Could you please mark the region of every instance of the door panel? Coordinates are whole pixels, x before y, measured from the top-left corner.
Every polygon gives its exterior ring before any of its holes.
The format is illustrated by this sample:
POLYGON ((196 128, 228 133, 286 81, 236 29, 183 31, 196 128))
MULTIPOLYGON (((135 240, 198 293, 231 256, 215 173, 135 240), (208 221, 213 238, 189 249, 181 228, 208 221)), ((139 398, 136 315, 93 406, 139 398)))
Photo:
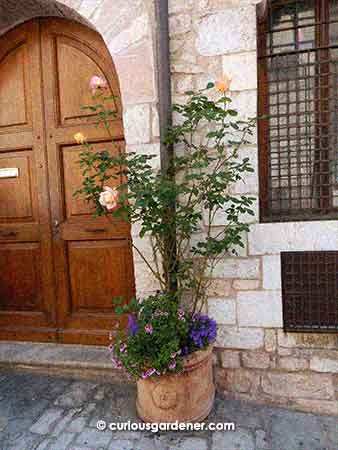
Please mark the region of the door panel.
POLYGON ((78 162, 81 149, 74 141, 74 134, 80 131, 85 134, 96 150, 106 148, 111 152, 124 151, 122 112, 118 82, 112 60, 102 39, 93 30, 61 19, 40 19, 21 26, 9 33, 0 42, 0 169, 16 168, 17 172, 0 172, 0 338, 67 342, 93 344, 107 344, 108 333, 118 319, 113 313, 112 297, 121 296, 127 301, 134 295, 134 277, 129 223, 92 217, 93 207, 72 194, 81 186, 82 175, 78 162), (90 112, 81 110, 81 105, 92 104, 89 81, 93 75, 101 75, 107 79, 110 91, 116 98, 110 105, 117 113, 112 121, 110 134, 97 125, 96 119, 90 112))
POLYGON ((14 173, 0 172, 0 338, 11 339, 27 339, 56 340, 56 321, 51 232, 50 227, 47 162, 45 152, 44 123, 41 86, 40 45, 39 25, 36 21, 21 26, 6 35, 0 42, 0 169, 15 169, 14 173), (34 109, 31 105, 34 97, 34 109))
MULTIPOLYGON (((56 36, 54 44, 57 57, 55 61, 57 65, 59 97, 58 99, 60 115, 59 120, 61 124, 75 124, 82 123, 84 118, 93 118, 93 113, 88 110, 82 109, 83 105, 92 105, 92 96, 89 87, 91 77, 95 74, 105 78, 104 74, 100 67, 96 62, 97 56, 91 49, 79 41, 62 36, 56 36)), ((115 102, 110 102, 109 107, 114 111, 118 111, 115 102)), ((108 95, 112 95, 111 91, 108 95)))
POLYGON ((25 41, 17 47, 12 48, 2 59, 0 65, 0 131, 7 127, 14 127, 17 125, 31 125, 31 87, 29 77, 29 59, 30 59, 28 46, 31 46, 30 42, 25 41))
POLYGON ((82 198, 74 197, 75 190, 81 187, 82 171, 78 164, 81 147, 74 142, 74 134, 81 131, 96 150, 108 149, 112 152, 124 150, 122 118, 119 88, 111 58, 102 39, 93 31, 79 25, 57 20, 43 20, 41 29, 42 57, 44 61, 43 74, 46 97, 50 94, 46 103, 46 127, 48 131, 47 149, 50 166, 53 167, 55 176, 50 179, 51 209, 54 226, 54 252, 58 289, 58 325, 61 342, 67 342, 106 343, 112 326, 118 319, 113 312, 113 296, 123 296, 126 302, 134 295, 133 266, 130 236, 130 225, 115 221, 114 225, 106 218, 93 218, 91 205, 85 203, 82 198), (92 75, 103 75, 108 82, 110 93, 117 96, 113 106, 117 116, 112 121, 111 137, 103 127, 98 127, 93 116, 86 111, 81 111, 81 106, 92 103, 89 82, 92 75))
MULTIPOLYGON (((62 176, 64 185, 65 205, 65 212, 67 219, 72 221, 83 216, 91 215, 95 210, 94 206, 85 201, 84 196, 74 196, 75 191, 82 187, 82 173, 83 169, 79 165, 80 154, 82 150, 81 146, 76 145, 74 146, 64 146, 61 148, 62 156, 62 164, 63 172, 62 176)), ((123 142, 117 142, 114 144, 108 141, 106 142, 98 143, 94 143, 93 146, 94 151, 108 150, 111 155, 117 155, 119 151, 124 151, 124 146, 123 142)), ((110 187, 116 187, 123 181, 118 179, 110 181, 110 187)))
POLYGON ((1 274, 0 297, 2 299, 1 310, 18 311, 42 311, 43 307, 41 287, 41 267, 40 269, 41 253, 39 243, 8 243, 0 245, 0 270, 1 274))
POLYGON ((34 171, 35 164, 32 151, 12 152, 0 154, 0 170, 8 168, 16 169, 18 173, 18 177, 1 178, 0 205, 1 205, 0 214, 0 221, 4 222, 9 220, 17 222, 20 221, 32 221, 37 220, 38 211, 37 210, 36 183, 34 171))
POLYGON ((112 298, 119 296, 129 297, 130 293, 128 290, 128 274, 130 271, 128 267, 129 257, 129 250, 127 240, 102 240, 100 241, 90 241, 68 242, 68 253, 71 284, 71 296, 72 302, 71 307, 73 314, 82 313, 89 313, 96 314, 109 313, 112 308, 112 298))

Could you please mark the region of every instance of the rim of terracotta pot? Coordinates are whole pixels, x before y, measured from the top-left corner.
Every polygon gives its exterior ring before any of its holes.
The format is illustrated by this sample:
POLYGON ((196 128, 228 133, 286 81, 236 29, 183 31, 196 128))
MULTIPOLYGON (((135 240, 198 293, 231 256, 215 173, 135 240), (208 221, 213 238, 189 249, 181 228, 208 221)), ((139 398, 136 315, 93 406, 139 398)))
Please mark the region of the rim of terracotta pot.
POLYGON ((204 349, 198 350, 184 357, 183 370, 186 371, 194 370, 203 363, 204 363, 205 359, 210 358, 212 357, 213 345, 209 345, 208 347, 204 349))

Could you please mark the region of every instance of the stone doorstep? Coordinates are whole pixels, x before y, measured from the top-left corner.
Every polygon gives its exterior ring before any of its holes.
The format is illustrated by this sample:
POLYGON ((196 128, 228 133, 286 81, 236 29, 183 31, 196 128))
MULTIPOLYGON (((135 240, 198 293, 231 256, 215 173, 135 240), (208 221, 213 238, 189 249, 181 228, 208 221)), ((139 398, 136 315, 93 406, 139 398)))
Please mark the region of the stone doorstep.
POLYGON ((112 369, 111 361, 108 349, 106 347, 79 345, 23 342, 5 341, 0 341, 0 367, 9 368, 53 375, 67 376, 75 378, 88 379, 100 379, 104 381, 115 381, 123 379, 125 382, 127 378, 119 371, 112 369))

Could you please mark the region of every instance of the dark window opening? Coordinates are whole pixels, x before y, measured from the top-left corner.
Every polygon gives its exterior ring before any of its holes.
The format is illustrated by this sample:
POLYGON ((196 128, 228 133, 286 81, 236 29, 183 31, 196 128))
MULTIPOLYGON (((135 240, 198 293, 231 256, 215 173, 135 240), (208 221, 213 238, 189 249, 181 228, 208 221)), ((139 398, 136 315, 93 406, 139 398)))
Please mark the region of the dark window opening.
POLYGON ((338 0, 276 1, 270 0, 265 15, 258 20, 258 66, 259 80, 258 103, 259 107, 260 209, 262 222, 298 220, 338 219, 338 15, 338 0))
POLYGON ((319 251, 317 252, 283 252, 281 256, 283 312, 284 330, 290 332, 338 332, 338 251, 319 251))

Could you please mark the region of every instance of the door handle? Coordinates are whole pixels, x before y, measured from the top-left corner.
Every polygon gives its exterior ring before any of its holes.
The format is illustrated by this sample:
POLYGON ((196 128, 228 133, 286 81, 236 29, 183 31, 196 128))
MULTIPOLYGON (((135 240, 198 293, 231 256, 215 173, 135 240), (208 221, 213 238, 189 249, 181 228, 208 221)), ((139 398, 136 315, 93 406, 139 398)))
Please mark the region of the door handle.
POLYGON ((60 225, 60 221, 59 220, 55 220, 54 223, 54 228, 58 228, 60 225))
POLYGON ((85 229, 85 232, 99 233, 103 233, 107 231, 105 228, 99 228, 93 229, 87 228, 89 229, 85 229))

